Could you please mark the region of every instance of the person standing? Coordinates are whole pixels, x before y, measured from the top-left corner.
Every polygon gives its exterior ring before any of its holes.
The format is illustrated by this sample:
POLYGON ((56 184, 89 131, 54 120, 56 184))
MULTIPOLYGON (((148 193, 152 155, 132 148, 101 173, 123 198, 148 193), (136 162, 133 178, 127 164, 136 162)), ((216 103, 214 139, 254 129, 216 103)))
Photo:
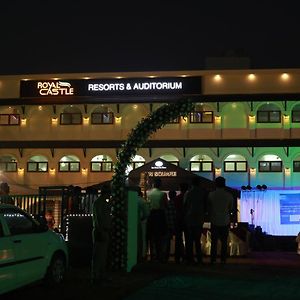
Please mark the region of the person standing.
POLYGON ((167 206, 165 210, 166 217, 167 231, 165 238, 165 241, 163 246, 164 252, 164 262, 168 262, 170 256, 171 244, 172 239, 175 233, 176 217, 176 211, 174 203, 174 199, 176 196, 176 191, 171 189, 168 193, 169 199, 167 206))
POLYGON ((226 263, 227 253, 227 241, 229 232, 230 222, 230 215, 233 208, 233 204, 234 200, 232 194, 225 190, 226 182, 225 178, 220 176, 215 179, 216 190, 209 193, 208 196, 208 211, 211 224, 211 253, 210 260, 212 265, 216 262, 217 254, 217 249, 218 239, 221 243, 221 263, 226 263))
POLYGON ((150 214, 148 205, 143 196, 144 196, 140 186, 137 190, 138 196, 138 247, 138 261, 142 261, 146 259, 147 253, 146 232, 146 228, 147 220, 150 214))
POLYGON ((184 197, 184 201, 185 219, 187 229, 186 252, 186 258, 188 264, 195 264, 194 255, 194 246, 195 246, 197 262, 199 264, 203 264, 202 259, 201 238, 205 216, 206 210, 206 195, 205 191, 201 186, 201 180, 199 176, 193 178, 191 190, 187 191, 184 197))
POLYGON ((175 236, 175 262, 178 263, 182 262, 185 258, 185 245, 184 247, 183 236, 185 240, 187 235, 186 232, 186 228, 184 218, 184 196, 186 192, 188 189, 188 185, 185 181, 180 184, 180 192, 176 196, 174 199, 174 204, 176 212, 175 236))
POLYGON ((10 193, 10 188, 9 186, 6 182, 2 182, 0 185, 0 203, 2 203, 14 205, 15 203, 14 199, 9 195, 10 193))
POLYGON ((91 276, 92 284, 102 283, 111 279, 107 276, 108 254, 108 249, 110 241, 111 231, 112 227, 111 200, 111 190, 109 185, 103 185, 100 196, 97 198, 93 204, 93 215, 92 219, 93 223, 93 230, 92 234, 93 240, 92 268, 92 272, 91 276))
POLYGON ((161 178, 155 178, 154 181, 153 188, 149 191, 148 195, 148 199, 150 203, 150 214, 148 220, 148 231, 150 246, 150 252, 151 260, 155 259, 161 262, 164 260, 163 253, 163 244, 167 230, 165 211, 168 201, 166 192, 161 191, 161 178))

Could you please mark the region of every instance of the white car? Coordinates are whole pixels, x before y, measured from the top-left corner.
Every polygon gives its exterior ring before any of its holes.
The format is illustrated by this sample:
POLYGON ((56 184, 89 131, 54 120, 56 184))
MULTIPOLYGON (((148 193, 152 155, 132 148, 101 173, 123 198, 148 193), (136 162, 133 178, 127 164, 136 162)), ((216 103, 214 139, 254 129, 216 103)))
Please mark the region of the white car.
POLYGON ((38 281, 44 279, 47 283, 52 285, 61 284, 64 279, 68 265, 68 248, 63 236, 49 229, 43 222, 39 222, 23 210, 15 206, 7 204, 0 204, 0 295, 18 288, 38 281))

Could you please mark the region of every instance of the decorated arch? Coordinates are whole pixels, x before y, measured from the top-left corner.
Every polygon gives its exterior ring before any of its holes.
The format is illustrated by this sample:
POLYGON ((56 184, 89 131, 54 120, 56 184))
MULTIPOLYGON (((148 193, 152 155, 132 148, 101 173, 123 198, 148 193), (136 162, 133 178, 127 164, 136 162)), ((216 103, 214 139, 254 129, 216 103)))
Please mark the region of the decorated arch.
POLYGON ((126 168, 139 149, 144 146, 147 141, 152 134, 163 127, 169 121, 181 116, 186 117, 194 108, 193 102, 189 99, 183 99, 173 103, 165 104, 141 120, 133 130, 129 133, 128 138, 122 145, 117 157, 117 161, 115 165, 115 172, 112 181, 113 211, 114 216, 113 221, 112 244, 112 249, 111 253, 112 261, 112 267, 115 269, 126 269, 127 251, 127 216, 126 218, 127 208, 126 202, 127 198, 126 184, 126 168))

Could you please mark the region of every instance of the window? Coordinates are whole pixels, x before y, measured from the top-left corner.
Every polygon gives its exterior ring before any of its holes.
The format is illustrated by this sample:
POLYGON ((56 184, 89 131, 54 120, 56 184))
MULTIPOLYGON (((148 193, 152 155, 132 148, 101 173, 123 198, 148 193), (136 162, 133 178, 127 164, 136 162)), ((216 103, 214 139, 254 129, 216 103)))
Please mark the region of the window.
POLYGON ((108 112, 102 113, 104 112, 99 112, 97 113, 92 113, 91 116, 91 124, 113 124, 114 122, 114 114, 112 112, 108 112))
POLYGON ((20 115, 18 114, 0 114, 0 125, 6 125, 15 126, 20 125, 20 115))
POLYGON ((243 155, 237 154, 230 154, 232 155, 228 155, 224 161, 224 172, 247 172, 247 162, 243 155))
POLYGON ((224 171, 227 172, 247 172, 247 162, 245 161, 225 161, 224 164, 224 171))
POLYGON ((80 162, 59 162, 59 171, 62 172, 79 172, 80 170, 80 162))
POLYGON ((263 105, 262 105, 257 112, 257 123, 281 123, 281 112, 277 105, 271 103, 267 103, 263 105))
POLYGON ((193 111, 195 112, 191 112, 190 115, 189 119, 190 123, 213 123, 213 111, 193 111))
POLYGON ((17 162, 0 162, 0 170, 6 172, 17 172, 17 162))
POLYGON ((15 157, 11 156, 4 156, 0 157, 0 170, 4 172, 17 172, 17 162, 15 157))
POLYGON ((13 235, 30 233, 35 232, 35 229, 39 226, 31 220, 28 215, 21 213, 23 212, 16 211, 12 209, 7 209, 3 215, 5 220, 6 220, 8 226, 11 234, 13 235))
POLYGON ((190 164, 190 170, 193 172, 212 172, 213 168, 213 162, 211 161, 191 161, 190 164))
POLYGON ((43 156, 38 155, 36 156, 31 157, 27 163, 27 171, 30 172, 47 172, 48 170, 48 162, 47 158, 43 156))
POLYGON ((178 117, 172 120, 170 120, 166 123, 169 124, 179 124, 180 120, 180 118, 178 117))
POLYGON ((300 161, 293 161, 293 172, 300 172, 300 161))
POLYGON ((48 162, 28 162, 27 165, 27 171, 30 172, 47 172, 48 170, 48 162))
POLYGON ((91 171, 94 172, 112 172, 113 170, 113 163, 111 162, 91 162, 91 171))
POLYGON ((80 113, 62 113, 60 116, 60 124, 63 125, 78 125, 82 124, 82 114, 80 113))
POLYGON ((259 172, 282 172, 282 161, 259 161, 259 172))
POLYGON ((112 160, 109 156, 105 155, 98 155, 94 157, 93 157, 91 161, 91 171, 94 172, 112 172, 113 170, 113 164, 112 160))
POLYGON ((257 114, 257 122, 260 123, 281 123, 281 112, 279 111, 258 111, 257 114))
POLYGON ((299 123, 300 121, 300 111, 292 111, 292 122, 297 123, 299 123))
POLYGON ((59 171, 62 172, 79 172, 80 170, 80 163, 79 159, 76 156, 72 155, 68 155, 70 156, 65 156, 60 160, 59 165, 59 171))

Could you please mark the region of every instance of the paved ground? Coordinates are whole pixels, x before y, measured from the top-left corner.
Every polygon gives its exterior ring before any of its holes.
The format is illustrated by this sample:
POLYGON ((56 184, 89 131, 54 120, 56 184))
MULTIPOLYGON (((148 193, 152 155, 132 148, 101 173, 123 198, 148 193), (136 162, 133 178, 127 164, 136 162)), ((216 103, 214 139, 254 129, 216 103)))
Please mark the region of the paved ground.
MULTIPOLYGON (((275 293, 285 293, 284 287, 292 295, 296 295, 296 289, 299 289, 300 283, 300 256, 293 252, 253 252, 246 257, 238 258, 229 258, 228 264, 224 266, 220 265, 211 266, 208 262, 208 258, 204 258, 206 263, 202 266, 188 266, 184 264, 178 265, 172 262, 165 264, 146 262, 138 265, 129 273, 115 272, 111 274, 114 281, 104 286, 91 286, 89 280, 89 266, 70 267, 66 281, 63 287, 59 289, 48 289, 41 285, 36 285, 24 288, 1 297, 1 300, 11 300, 25 298, 33 300, 38 299, 48 300, 61 299, 81 299, 85 300, 102 299, 106 300, 117 299, 146 299, 145 295, 141 291, 157 282, 161 291, 161 295, 154 296, 156 300, 162 299, 166 300, 168 298, 162 296, 164 290, 171 284, 185 284, 180 291, 191 289, 185 282, 186 278, 201 278, 206 280, 206 285, 215 280, 213 284, 220 286, 219 290, 212 289, 209 295, 211 299, 221 299, 222 290, 221 286, 226 283, 228 285, 242 279, 246 282, 252 282, 256 287, 261 285, 265 281, 267 288, 273 289, 271 284, 282 283, 283 291, 275 288, 269 299, 277 299, 275 293), (163 286, 161 283, 164 278, 168 278, 169 281, 164 281, 163 286)), ((150 294, 148 290, 148 296, 153 298, 153 287, 150 294)), ((194 298, 187 296, 186 299, 194 299, 194 298)), ((244 298, 240 297, 240 299, 248 299, 248 297, 244 298)), ((173 299, 177 299, 173 294, 173 299)), ((288 297, 284 300, 290 300, 288 297)), ((251 291, 251 284, 249 288, 251 291)))

